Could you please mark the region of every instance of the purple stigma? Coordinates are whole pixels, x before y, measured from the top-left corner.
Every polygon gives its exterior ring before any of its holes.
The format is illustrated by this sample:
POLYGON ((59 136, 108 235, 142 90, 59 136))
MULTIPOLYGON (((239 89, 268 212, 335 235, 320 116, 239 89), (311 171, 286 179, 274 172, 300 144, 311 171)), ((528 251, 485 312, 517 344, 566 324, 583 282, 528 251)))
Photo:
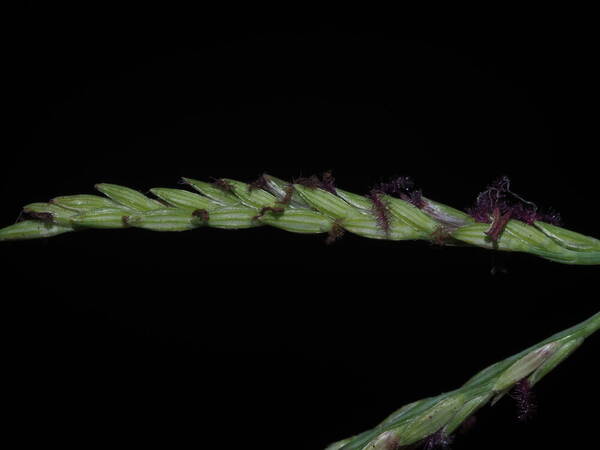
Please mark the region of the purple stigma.
POLYGON ((335 179, 332 175, 332 171, 328 171, 323 174, 321 178, 315 175, 308 177, 301 177, 294 180, 294 183, 313 189, 319 188, 323 190, 327 191, 337 196, 337 192, 335 186, 335 179))
POLYGON ((422 190, 417 188, 414 182, 410 177, 404 176, 400 176, 388 182, 380 183, 372 190, 384 194, 396 196, 410 203, 419 208, 424 207, 424 202, 422 198, 422 190))
POLYGON ((517 383, 511 391, 510 396, 515 400, 518 412, 517 419, 522 422, 529 420, 534 414, 537 408, 535 403, 535 399, 532 391, 532 387, 530 383, 526 378, 517 383))
MULTIPOLYGON (((473 207, 466 211, 477 221, 481 223, 496 223, 498 218, 505 218, 516 219, 531 225, 536 221, 544 221, 556 225, 561 224, 560 215, 554 211, 546 212, 539 210, 536 204, 526 200, 510 190, 510 179, 506 176, 502 176, 487 187, 487 189, 479 194, 473 207)), ((498 231, 492 234, 499 235, 498 231)))
POLYGON ((439 448, 445 449, 449 447, 452 441, 450 437, 445 433, 442 428, 435 433, 427 437, 424 442, 423 448, 426 450, 433 450, 439 448))

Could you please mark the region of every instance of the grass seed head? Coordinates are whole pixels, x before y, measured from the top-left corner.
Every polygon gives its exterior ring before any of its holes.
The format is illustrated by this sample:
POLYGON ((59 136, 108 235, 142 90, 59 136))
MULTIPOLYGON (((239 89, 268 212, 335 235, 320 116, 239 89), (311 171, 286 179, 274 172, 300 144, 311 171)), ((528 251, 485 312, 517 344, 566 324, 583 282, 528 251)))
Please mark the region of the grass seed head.
MULTIPOLYGON (((95 186, 104 196, 83 194, 57 197, 46 203, 31 204, 31 211, 25 209, 23 213, 32 222, 18 227, 8 227, 3 234, 0 228, 0 240, 32 239, 52 236, 85 228, 124 228, 123 215, 132 213, 131 225, 138 224, 136 213, 159 211, 143 219, 142 225, 150 229, 168 216, 180 224, 175 228, 162 225, 155 231, 182 231, 199 227, 199 221, 189 222, 190 212, 199 209, 211 212, 209 222, 206 213, 198 213, 211 228, 240 229, 268 225, 299 233, 328 233, 334 220, 340 220, 339 227, 356 234, 374 239, 405 240, 422 239, 441 245, 457 245, 461 243, 490 249, 528 252, 559 263, 585 265, 598 265, 600 260, 600 241, 552 225, 560 220, 556 212, 541 213, 535 205, 511 191, 509 178, 503 176, 480 194, 470 213, 475 219, 463 212, 423 197, 410 177, 399 177, 377 186, 366 196, 338 190, 332 173, 328 171, 319 176, 297 179, 295 184, 264 174, 251 184, 225 178, 212 178, 212 183, 184 177, 181 182, 199 193, 180 189, 154 188, 150 192, 159 198, 151 198, 134 189, 112 184, 102 183, 95 186), (507 225, 518 232, 505 240, 501 234, 507 225), (187 209, 187 218, 174 211, 159 212, 187 209), (274 215, 293 210, 291 217, 274 215), (49 225, 58 225, 49 232, 49 225), (180 225, 188 219, 187 226, 180 225)), ((336 226, 327 242, 332 242, 342 234, 336 226)))

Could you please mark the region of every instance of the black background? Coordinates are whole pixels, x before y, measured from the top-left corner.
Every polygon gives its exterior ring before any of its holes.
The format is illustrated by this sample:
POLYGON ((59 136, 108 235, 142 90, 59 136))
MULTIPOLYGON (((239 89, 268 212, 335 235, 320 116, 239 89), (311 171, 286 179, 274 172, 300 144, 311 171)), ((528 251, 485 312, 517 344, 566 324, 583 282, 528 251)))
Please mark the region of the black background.
MULTIPOLYGON (((6 127, 1 180, 2 225, 14 223, 23 204, 72 193, 92 193, 96 182, 118 183, 144 191, 157 186, 177 187, 178 177, 228 177, 250 182, 264 172, 288 179, 332 169, 340 187, 359 193, 395 175, 412 175, 428 197, 463 209, 498 175, 510 175, 515 192, 561 212, 567 227, 596 237, 597 164, 591 160, 597 148, 597 39, 582 13, 501 17, 495 14, 422 16, 393 12, 347 19, 320 11, 254 11, 220 14, 206 10, 123 7, 40 6, 32 4, 11 19, 14 29, 4 54, 6 127)), ((561 266, 527 255, 496 255, 479 249, 435 247, 425 243, 371 241, 350 235, 328 247, 321 236, 298 236, 267 228, 234 232, 208 229, 178 234, 160 234, 136 230, 94 231, 59 236, 48 240, 2 244, 7 355, 4 368, 13 428, 23 443, 40 440, 80 448, 100 443, 178 445, 184 442, 206 448, 265 448, 320 449, 330 442, 369 428, 406 402, 456 388, 479 369, 586 318, 597 310, 597 268, 561 266)), ((480 414, 477 426, 453 448, 525 448, 549 445, 576 447, 593 443, 593 405, 598 404, 598 339, 593 339, 537 387, 539 414, 528 425, 516 424, 514 405, 507 399, 480 414)))

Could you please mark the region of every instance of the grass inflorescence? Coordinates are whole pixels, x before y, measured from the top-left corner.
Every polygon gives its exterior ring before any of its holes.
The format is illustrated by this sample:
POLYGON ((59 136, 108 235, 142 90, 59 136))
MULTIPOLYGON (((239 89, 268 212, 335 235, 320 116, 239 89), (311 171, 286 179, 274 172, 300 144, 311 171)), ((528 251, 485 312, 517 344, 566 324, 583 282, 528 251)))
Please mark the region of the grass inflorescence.
POLYGON ((519 420, 528 420, 535 410, 532 391, 535 384, 567 358, 592 334, 600 328, 600 311, 587 320, 555 335, 523 351, 504 360, 491 365, 477 374, 456 390, 413 402, 396 411, 374 428, 357 435, 334 443, 328 446, 325 450, 393 450, 409 448, 431 449, 448 447, 455 433, 473 426, 475 413, 488 404, 492 405, 508 393, 516 401, 518 411, 517 416, 519 420))
POLYGON ((474 206, 467 213, 428 199, 409 177, 402 176, 377 185, 365 195, 351 193, 337 187, 331 171, 319 176, 314 175, 287 182, 266 174, 249 183, 223 178, 214 178, 210 183, 184 177, 182 183, 193 190, 165 188, 150 189, 154 199, 127 187, 103 183, 95 186, 105 197, 87 194, 57 197, 45 203, 34 203, 24 207, 23 212, 27 219, 0 229, 0 241, 42 238, 79 230, 134 227, 157 231, 186 231, 203 227, 241 229, 270 226, 294 233, 327 234, 326 243, 334 243, 345 231, 372 239, 395 240, 424 240, 440 245, 467 245, 496 250, 526 252, 557 262, 569 264, 600 264, 600 240, 558 227, 558 214, 545 213, 510 189, 510 181, 505 176, 493 183, 478 196, 474 206))

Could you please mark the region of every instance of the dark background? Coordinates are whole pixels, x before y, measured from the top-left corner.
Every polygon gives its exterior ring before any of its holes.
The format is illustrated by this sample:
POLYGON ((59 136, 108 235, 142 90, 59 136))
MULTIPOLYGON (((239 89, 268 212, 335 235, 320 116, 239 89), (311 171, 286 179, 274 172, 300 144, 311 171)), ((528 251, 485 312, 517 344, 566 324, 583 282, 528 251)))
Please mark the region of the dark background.
MULTIPOLYGON (((478 192, 499 175, 510 175, 516 193, 560 212, 567 227, 596 237, 597 165, 590 160, 597 147, 597 40, 582 13, 501 17, 495 14, 423 16, 386 12, 349 19, 319 11, 237 11, 236 15, 199 10, 122 7, 41 6, 32 4, 11 19, 14 29, 4 55, 6 122, 1 170, 2 226, 15 222, 23 205, 72 193, 92 193, 95 182, 119 183, 144 191, 157 186, 177 187, 179 177, 228 177, 250 182, 264 172, 288 179, 332 169, 340 187, 359 193, 395 175, 412 175, 428 197, 461 208, 471 205, 478 192)), ((44 241, 2 243, 4 302, 8 352, 4 363, 13 428, 22 442, 41 441, 80 447, 99 443, 179 445, 185 442, 205 448, 268 448, 319 449, 333 441, 369 428, 406 402, 456 388, 477 371, 597 312, 597 268, 560 266, 525 254, 497 255, 479 249, 435 247, 425 243, 372 241, 349 235, 330 247, 321 236, 298 236, 267 228, 234 232, 208 229, 178 234, 159 234, 137 230, 93 231, 60 236, 44 241)), ((598 404, 598 341, 595 337, 537 387, 538 417, 527 425, 517 424, 514 406, 508 398, 481 413, 476 427, 453 448, 524 448, 549 445, 575 447, 593 443, 596 412, 586 406, 598 404)))

